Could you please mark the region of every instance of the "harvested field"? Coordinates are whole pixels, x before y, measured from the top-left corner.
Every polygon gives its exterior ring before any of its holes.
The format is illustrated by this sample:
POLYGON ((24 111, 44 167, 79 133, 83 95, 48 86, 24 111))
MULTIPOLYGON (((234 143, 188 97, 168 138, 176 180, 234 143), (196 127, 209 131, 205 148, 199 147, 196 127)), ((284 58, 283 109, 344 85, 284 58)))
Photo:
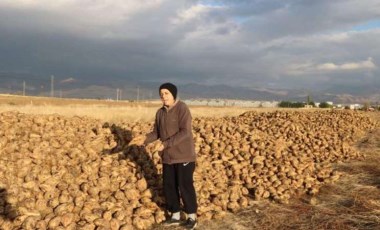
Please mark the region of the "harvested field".
MULTIPOLYGON (((76 99, 68 99, 41 97, 26 97, 14 95, 0 95, 0 112, 13 111, 17 111, 22 113, 39 115, 43 114, 47 115, 52 114, 59 114, 67 117, 80 116, 85 116, 97 119, 106 122, 119 123, 124 121, 133 122, 149 122, 153 120, 156 112, 161 104, 160 100, 132 102, 128 101, 112 101, 89 99, 84 100, 76 99)), ((249 110, 249 108, 229 107, 212 107, 212 108, 205 106, 191 106, 190 109, 192 113, 193 117, 212 117, 237 116, 249 110)), ((259 111, 273 111, 273 109, 260 108, 259 111)))
MULTIPOLYGON (((360 192, 355 185, 373 183, 371 189, 376 188, 378 182, 368 174, 379 175, 375 164, 380 159, 375 152, 368 153, 366 147, 371 143, 371 151, 379 147, 379 140, 370 135, 357 149, 353 146, 370 131, 374 134, 378 134, 379 121, 370 118, 364 113, 349 111, 314 111, 310 112, 277 111, 264 113, 248 112, 239 116, 215 118, 194 118, 193 131, 198 155, 195 182, 199 206, 200 229, 250 229, 254 226, 260 229, 328 229, 335 228, 350 229, 379 226, 379 210, 376 190, 359 199, 360 192), (349 194, 353 196, 338 197, 341 193, 349 194), (331 202, 331 197, 342 206, 331 202), (367 159, 372 159, 372 164, 368 164, 367 159)), ((0 192, 1 196, 0 223, 3 229, 23 228, 28 229, 134 229, 161 228, 157 224, 164 220, 163 199, 161 188, 161 178, 162 168, 159 155, 154 144, 145 149, 139 146, 128 146, 128 142, 137 134, 148 132, 152 124, 144 122, 133 123, 126 121, 113 124, 87 117, 66 117, 59 115, 37 115, 3 111, 0 115, 0 192)))

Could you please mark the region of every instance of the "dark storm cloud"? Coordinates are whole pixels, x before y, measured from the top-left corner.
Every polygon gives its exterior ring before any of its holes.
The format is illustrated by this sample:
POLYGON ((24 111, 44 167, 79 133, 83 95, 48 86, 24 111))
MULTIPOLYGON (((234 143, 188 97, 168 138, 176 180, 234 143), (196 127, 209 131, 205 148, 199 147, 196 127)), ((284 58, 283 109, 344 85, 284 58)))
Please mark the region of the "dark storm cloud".
POLYGON ((380 3, 374 0, 316 1, 309 0, 279 1, 272 0, 264 1, 170 1, 166 0, 146 1, 98 1, 85 1, 59 0, 35 3, 31 1, 5 1, 0 4, 0 71, 15 72, 19 71, 37 74, 58 74, 75 78, 108 78, 145 81, 173 80, 178 83, 191 82, 212 84, 217 83, 239 85, 289 87, 323 87, 327 84, 334 83, 357 84, 364 81, 378 83, 379 65, 380 55, 378 42, 380 35, 379 29, 374 27, 359 32, 352 29, 380 17, 380 3))

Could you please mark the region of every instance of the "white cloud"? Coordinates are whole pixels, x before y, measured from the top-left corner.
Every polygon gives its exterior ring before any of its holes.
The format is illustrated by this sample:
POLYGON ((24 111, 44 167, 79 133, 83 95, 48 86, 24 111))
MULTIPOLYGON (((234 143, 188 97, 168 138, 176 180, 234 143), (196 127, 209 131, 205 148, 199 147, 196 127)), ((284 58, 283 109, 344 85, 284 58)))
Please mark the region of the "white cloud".
POLYGON ((62 84, 75 82, 78 81, 74 78, 70 77, 70 78, 65 79, 59 82, 62 84))
POLYGON ((208 6, 200 4, 196 4, 198 5, 191 6, 191 7, 187 9, 181 10, 177 13, 176 17, 171 19, 171 22, 176 25, 186 23, 201 16, 203 14, 209 12, 211 8, 208 6))
MULTIPOLYGON (((90 0, 57 0, 53 1, 47 0, 26 0, 18 1, 6 0, 0 2, 0 8, 14 10, 22 17, 22 12, 28 12, 28 21, 23 20, 26 26, 30 23, 37 23, 33 26, 42 29, 38 27, 47 27, 56 28, 68 32, 73 32, 77 34, 82 34, 91 33, 92 37, 95 34, 110 34, 109 30, 115 27, 120 27, 133 17, 140 14, 145 14, 149 11, 156 10, 167 0, 112 0, 114 1, 100 0, 96 1, 90 0)), ((13 23, 17 23, 16 19, 13 23)))
POLYGON ((305 63, 291 64, 287 67, 287 71, 286 72, 291 75, 300 75, 314 73, 319 73, 324 72, 324 73, 340 71, 347 71, 368 70, 372 70, 378 67, 376 65, 373 61, 373 58, 369 57, 367 60, 356 62, 349 62, 341 64, 337 64, 332 62, 317 64, 309 62, 305 63))
MULTIPOLYGON (((50 10, 60 12, 64 12, 68 14, 72 13, 72 10, 81 11, 83 15, 87 14, 91 15, 97 13, 99 17, 104 19, 105 16, 115 16, 115 14, 120 16, 121 14, 125 15, 145 10, 145 9, 154 8, 160 6, 165 0, 117 0, 110 1, 106 0, 99 0, 95 1, 91 0, 57 0, 53 1, 47 0, 20 0, 16 1, 12 0, 4 0, 0 2, 0 6, 5 7, 9 7, 22 9, 35 10, 50 10)), ((96 18, 91 18, 92 20, 96 20, 96 18)))
POLYGON ((328 70, 326 71, 332 70, 336 70, 340 67, 333 63, 325 63, 323 64, 319 65, 315 68, 318 70, 328 70))
POLYGON ((316 66, 316 70, 328 71, 345 70, 343 71, 356 70, 362 70, 360 69, 367 70, 376 68, 376 66, 374 63, 372 58, 370 56, 367 60, 358 62, 352 62, 340 64, 331 63, 327 63, 321 64, 316 66))
POLYGON ((313 64, 309 62, 307 63, 292 63, 287 66, 286 65, 285 72, 286 74, 293 75, 302 75, 308 72, 312 69, 313 64))

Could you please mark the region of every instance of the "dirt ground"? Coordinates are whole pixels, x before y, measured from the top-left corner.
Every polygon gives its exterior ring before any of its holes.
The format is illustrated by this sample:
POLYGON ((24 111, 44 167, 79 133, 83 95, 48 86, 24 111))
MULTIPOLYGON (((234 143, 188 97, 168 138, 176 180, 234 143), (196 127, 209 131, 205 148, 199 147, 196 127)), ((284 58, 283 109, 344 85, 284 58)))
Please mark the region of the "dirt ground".
MULTIPOLYGON (((202 230, 214 230, 221 229, 234 230, 257 229, 265 230, 282 229, 337 229, 341 230, 354 229, 380 229, 380 129, 367 134, 367 136, 357 143, 357 149, 366 155, 365 159, 361 161, 354 161, 343 163, 339 163, 335 165, 336 170, 342 174, 342 176, 337 183, 324 186, 317 195, 313 196, 305 195, 299 197, 295 197, 289 204, 281 204, 270 201, 258 201, 254 206, 236 213, 229 213, 222 219, 216 219, 205 221, 199 221, 197 229, 202 230)), ((156 226, 152 229, 181 229, 181 227, 164 228, 161 226, 156 226)), ((373 113, 374 119, 380 120, 380 113, 373 113)))

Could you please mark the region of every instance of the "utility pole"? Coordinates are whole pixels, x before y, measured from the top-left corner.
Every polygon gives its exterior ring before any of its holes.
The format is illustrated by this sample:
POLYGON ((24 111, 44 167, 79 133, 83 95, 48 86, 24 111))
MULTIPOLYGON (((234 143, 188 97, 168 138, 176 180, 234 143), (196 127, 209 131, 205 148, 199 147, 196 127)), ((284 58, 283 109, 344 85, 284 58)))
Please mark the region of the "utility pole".
POLYGON ((120 100, 119 99, 119 88, 117 88, 116 91, 116 101, 120 100))
POLYGON ((25 96, 25 93, 26 83, 27 82, 23 81, 23 96, 25 96))
POLYGON ((54 97, 54 75, 51 75, 51 97, 54 97))
POLYGON ((139 85, 137 88, 137 101, 139 101, 139 85))

